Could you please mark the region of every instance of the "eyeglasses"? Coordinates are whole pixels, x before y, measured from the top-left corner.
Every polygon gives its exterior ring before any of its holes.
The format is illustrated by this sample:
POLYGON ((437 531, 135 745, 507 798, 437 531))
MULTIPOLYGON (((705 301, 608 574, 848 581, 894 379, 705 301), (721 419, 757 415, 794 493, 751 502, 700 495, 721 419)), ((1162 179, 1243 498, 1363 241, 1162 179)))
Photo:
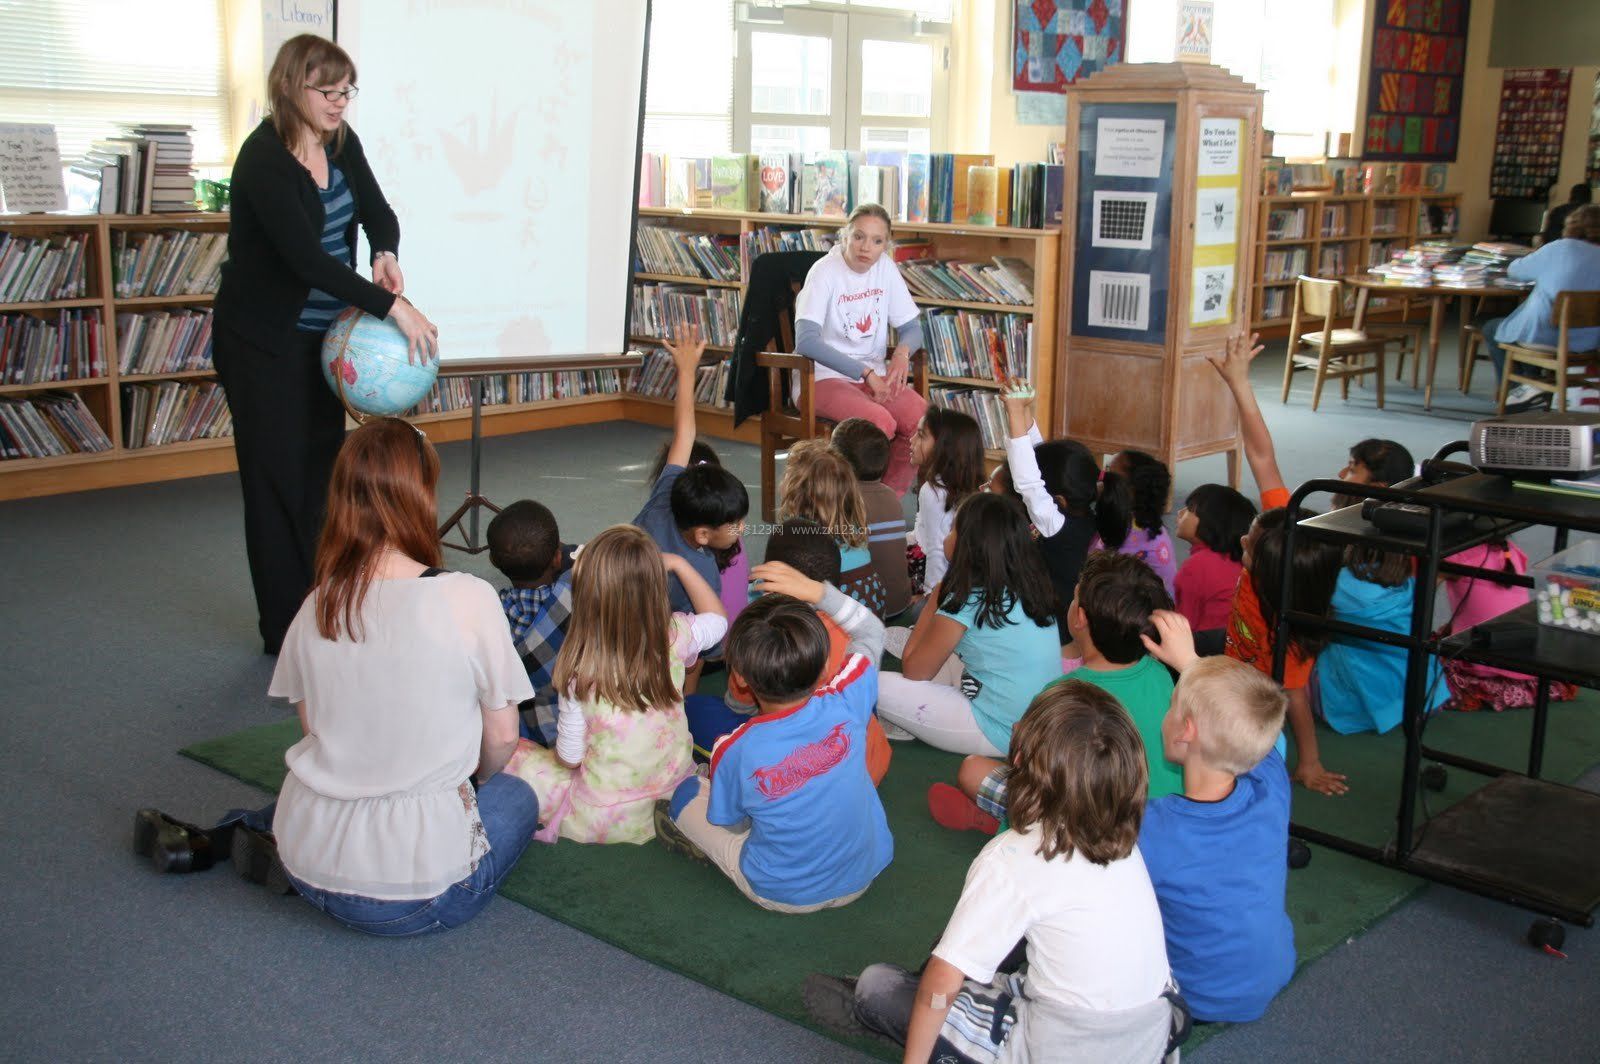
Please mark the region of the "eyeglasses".
POLYGON ((357 87, 353 86, 343 90, 335 89, 322 89, 308 84, 303 87, 319 93, 330 102, 337 102, 342 99, 349 100, 355 98, 359 91, 357 87))

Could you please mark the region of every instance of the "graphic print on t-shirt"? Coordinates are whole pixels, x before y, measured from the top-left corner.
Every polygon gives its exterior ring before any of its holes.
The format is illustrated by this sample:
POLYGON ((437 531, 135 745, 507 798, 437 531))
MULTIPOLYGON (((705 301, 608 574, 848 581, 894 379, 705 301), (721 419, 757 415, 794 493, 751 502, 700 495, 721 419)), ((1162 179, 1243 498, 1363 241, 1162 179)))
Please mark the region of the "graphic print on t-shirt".
POLYGON ((812 779, 823 775, 844 761, 850 752, 850 738, 845 732, 846 723, 840 722, 821 740, 798 747, 774 766, 754 770, 752 776, 761 795, 768 800, 780 798, 795 792, 812 779))
POLYGON ((882 298, 885 292, 880 286, 856 292, 842 292, 835 299, 835 310, 840 331, 853 345, 870 344, 874 337, 880 319, 882 298))

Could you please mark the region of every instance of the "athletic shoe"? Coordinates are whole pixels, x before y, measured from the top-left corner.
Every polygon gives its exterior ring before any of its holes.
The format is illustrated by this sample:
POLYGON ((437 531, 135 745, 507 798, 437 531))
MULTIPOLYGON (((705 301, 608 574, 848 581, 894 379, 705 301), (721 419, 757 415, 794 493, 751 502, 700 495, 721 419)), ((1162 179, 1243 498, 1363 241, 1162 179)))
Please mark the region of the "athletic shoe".
POLYGON ((958 831, 975 830, 993 836, 998 830, 998 821, 992 816, 982 811, 974 801, 956 787, 943 783, 934 783, 927 793, 928 808, 933 819, 947 829, 958 831))
POLYGON ((1529 386, 1524 383, 1510 390, 1507 395, 1506 410, 1507 414, 1528 412, 1538 409, 1547 409, 1551 406, 1552 394, 1529 386))
POLYGON ((701 863, 709 863, 709 859, 701 849, 692 842, 671 817, 670 809, 671 803, 663 798, 655 803, 653 816, 656 839, 668 852, 679 854, 701 863))

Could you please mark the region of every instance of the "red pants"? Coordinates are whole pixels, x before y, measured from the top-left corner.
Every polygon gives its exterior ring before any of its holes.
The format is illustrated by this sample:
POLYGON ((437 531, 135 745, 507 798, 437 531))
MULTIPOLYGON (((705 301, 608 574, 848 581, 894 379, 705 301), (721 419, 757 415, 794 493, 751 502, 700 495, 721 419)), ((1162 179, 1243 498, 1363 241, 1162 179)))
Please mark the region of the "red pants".
POLYGON ((836 423, 852 417, 862 417, 872 422, 890 438, 890 460, 882 481, 902 497, 912 483, 914 471, 910 457, 910 442, 927 406, 926 400, 908 384, 895 398, 880 402, 874 398, 868 385, 843 378, 830 378, 816 382, 814 389, 814 407, 818 416, 836 423))

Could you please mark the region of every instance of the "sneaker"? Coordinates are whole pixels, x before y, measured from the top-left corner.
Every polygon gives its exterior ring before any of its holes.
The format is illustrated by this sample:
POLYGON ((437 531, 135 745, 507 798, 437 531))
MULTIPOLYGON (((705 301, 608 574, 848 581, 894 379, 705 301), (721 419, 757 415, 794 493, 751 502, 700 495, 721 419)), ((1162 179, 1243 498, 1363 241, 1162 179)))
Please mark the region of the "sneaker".
POLYGON ((691 841, 671 817, 669 800, 662 799, 655 803, 653 817, 657 841, 669 852, 678 854, 704 864, 709 863, 709 859, 701 849, 691 841))
POLYGON ((866 1035, 871 1033, 857 1018, 855 1008, 856 979, 835 977, 819 973, 810 973, 803 979, 802 996, 807 1013, 820 1025, 834 1032, 855 1035, 866 1035))
POLYGON ((957 788, 945 783, 935 783, 929 789, 927 796, 928 807, 933 820, 947 829, 958 831, 976 830, 993 836, 998 831, 998 821, 992 816, 982 811, 971 798, 957 788))
POLYGON ((1552 398, 1551 393, 1537 389, 1525 384, 1519 384, 1508 392, 1505 409, 1508 414, 1526 412, 1538 409, 1549 409, 1552 398))
POLYGON ((892 741, 906 741, 913 740, 917 737, 910 731, 879 716, 878 719, 886 738, 892 741))
POLYGON ((297 893, 279 859, 274 837, 270 833, 260 832, 240 824, 234 827, 231 850, 234 867, 242 879, 265 887, 272 893, 286 895, 297 893))

